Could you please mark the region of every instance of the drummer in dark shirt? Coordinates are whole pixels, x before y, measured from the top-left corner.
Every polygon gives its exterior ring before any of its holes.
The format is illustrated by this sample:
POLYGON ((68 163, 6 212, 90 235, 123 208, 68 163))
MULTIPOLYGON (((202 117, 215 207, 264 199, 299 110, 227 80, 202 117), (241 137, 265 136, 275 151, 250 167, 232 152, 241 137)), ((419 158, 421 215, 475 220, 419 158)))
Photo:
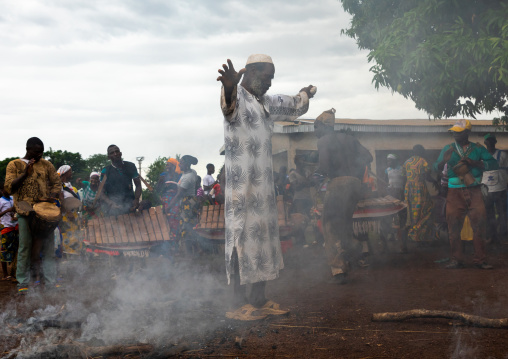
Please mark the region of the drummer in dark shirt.
POLYGON ((134 163, 122 160, 122 154, 117 145, 110 145, 107 151, 111 164, 103 169, 101 173, 101 181, 105 181, 101 198, 104 212, 108 215, 113 216, 125 214, 134 211, 138 208, 141 194, 141 183, 140 178, 134 163), (133 182, 135 186, 135 191, 133 188, 133 182))

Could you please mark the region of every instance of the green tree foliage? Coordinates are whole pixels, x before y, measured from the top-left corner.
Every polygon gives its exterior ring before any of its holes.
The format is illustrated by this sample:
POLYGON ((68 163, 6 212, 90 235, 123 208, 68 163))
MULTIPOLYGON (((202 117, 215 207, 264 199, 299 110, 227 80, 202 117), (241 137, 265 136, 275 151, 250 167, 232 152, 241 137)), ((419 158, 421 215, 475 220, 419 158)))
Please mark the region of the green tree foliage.
MULTIPOLYGON (((96 154, 89 156, 86 160, 82 159, 82 154, 59 150, 54 151, 51 147, 49 150, 44 153, 44 158, 53 163, 54 167, 57 169, 63 165, 70 165, 73 170, 73 179, 81 178, 84 180, 88 179, 91 172, 96 171, 100 171, 109 164, 109 160, 105 154, 96 154)), ((0 179, 2 180, 5 178, 6 168, 9 162, 17 158, 17 156, 0 161, 0 179)))
POLYGON ((147 200, 151 202, 152 206, 158 206, 162 204, 160 197, 158 194, 151 191, 146 188, 143 188, 142 191, 142 198, 144 201, 147 200))
POLYGON ((51 148, 43 154, 44 158, 51 162, 58 171, 59 166, 66 165, 71 166, 73 173, 73 178, 87 178, 86 161, 82 157, 80 153, 75 153, 66 151, 58 150, 55 151, 51 148))
POLYGON ((4 181, 5 179, 6 172, 6 168, 9 162, 18 158, 19 157, 9 157, 11 158, 7 158, 1 161, 0 162, 0 181, 4 181))
POLYGON ((86 169, 87 169, 89 173, 96 171, 99 172, 108 165, 109 165, 110 162, 106 154, 95 154, 90 156, 86 159, 86 169))
POLYGON ((501 122, 507 123, 508 107, 507 103, 508 83, 508 2, 497 0, 341 0, 344 9, 353 16, 350 26, 342 32, 355 39, 359 48, 369 50, 368 60, 375 63, 369 70, 374 73, 373 82, 376 88, 387 87, 414 101, 417 108, 425 111, 434 118, 451 117, 459 114, 473 118, 481 112, 501 111, 501 122))
POLYGON ((161 173, 164 172, 165 166, 168 158, 164 157, 158 157, 148 168, 146 172, 146 181, 153 187, 155 187, 159 179, 161 173))
MULTIPOLYGON (((149 165, 148 169, 146 172, 146 181, 154 188, 156 187, 157 183, 162 172, 164 172, 165 166, 167 159, 166 157, 158 157, 153 163, 149 165)), ((147 189, 143 189, 142 194, 144 200, 149 200, 153 206, 161 205, 161 201, 159 195, 159 194, 152 192, 147 189)))

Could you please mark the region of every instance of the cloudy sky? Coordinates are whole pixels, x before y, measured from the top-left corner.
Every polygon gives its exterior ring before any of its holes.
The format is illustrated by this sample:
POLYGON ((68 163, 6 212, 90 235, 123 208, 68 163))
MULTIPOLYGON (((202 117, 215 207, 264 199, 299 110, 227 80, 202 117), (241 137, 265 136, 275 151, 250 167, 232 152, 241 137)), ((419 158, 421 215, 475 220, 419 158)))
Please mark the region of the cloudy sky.
POLYGON ((0 158, 23 155, 26 138, 39 136, 48 148, 80 152, 84 158, 96 153, 105 153, 107 146, 113 143, 120 147, 126 160, 134 161, 137 156, 145 156, 144 168, 159 156, 173 156, 177 153, 194 155, 199 158, 198 173, 203 173, 206 163, 213 162, 220 165, 223 160, 218 153, 223 137, 222 119, 219 107, 220 84, 216 82, 217 70, 228 57, 240 69, 250 53, 266 53, 271 55, 276 65, 276 73, 270 93, 294 94, 302 87, 312 83, 319 89, 305 118, 314 118, 323 111, 333 107, 337 109, 337 117, 379 119, 428 118, 426 114, 415 109, 413 103, 386 89, 376 91, 372 85, 365 51, 360 51, 352 39, 340 35, 341 29, 348 26, 350 19, 337 0, 306 1, 262 0, 253 1, 207 0, 2 0, 0 4, 0 116, 3 131, 0 142, 0 158))

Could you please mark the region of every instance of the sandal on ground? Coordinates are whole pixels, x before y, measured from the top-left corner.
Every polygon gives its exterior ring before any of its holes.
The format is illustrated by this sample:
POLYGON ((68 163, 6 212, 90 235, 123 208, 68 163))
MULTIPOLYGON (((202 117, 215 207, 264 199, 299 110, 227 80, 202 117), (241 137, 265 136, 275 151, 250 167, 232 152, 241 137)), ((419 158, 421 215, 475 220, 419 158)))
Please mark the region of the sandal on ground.
POLYGON ((26 295, 28 292, 28 288, 26 287, 20 287, 18 290, 18 295, 26 295))
POLYGON ((263 314, 268 315, 285 315, 289 313, 291 311, 281 309, 279 304, 271 300, 270 300, 261 307, 259 311, 263 314))
POLYGON ((247 304, 239 308, 232 312, 226 312, 226 317, 230 319, 238 320, 243 321, 251 321, 258 320, 266 318, 266 315, 259 315, 260 309, 256 308, 250 304, 247 304))
POLYGON ((8 277, 2 277, 0 280, 3 281, 9 281, 13 278, 10 276, 6 276, 8 277))

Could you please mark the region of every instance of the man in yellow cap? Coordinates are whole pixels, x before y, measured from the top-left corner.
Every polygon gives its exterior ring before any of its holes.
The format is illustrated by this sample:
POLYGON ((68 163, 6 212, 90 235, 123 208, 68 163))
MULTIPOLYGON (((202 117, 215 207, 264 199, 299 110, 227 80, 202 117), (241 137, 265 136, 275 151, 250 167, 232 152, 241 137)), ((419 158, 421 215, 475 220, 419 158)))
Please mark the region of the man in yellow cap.
POLYGON ((460 119, 449 130, 453 136, 455 142, 445 146, 434 166, 435 170, 442 171, 447 163, 448 189, 446 205, 446 214, 451 250, 451 259, 446 268, 451 269, 462 268, 464 264, 464 257, 460 234, 466 214, 469 217, 473 231, 474 256, 473 262, 476 267, 482 269, 492 269, 491 265, 486 263, 485 244, 487 217, 481 188, 482 176, 483 172, 498 169, 498 163, 484 147, 469 141, 469 136, 472 126, 470 120, 460 119))
POLYGON ((371 163, 373 158, 369 151, 354 137, 345 133, 334 132, 335 118, 335 109, 323 112, 315 121, 314 130, 318 140, 319 165, 316 172, 328 180, 324 202, 322 217, 325 247, 328 263, 331 267, 332 281, 338 284, 345 284, 348 272, 348 254, 353 238, 353 214, 357 204, 361 197, 362 179, 367 165, 371 163))
POLYGON ((303 87, 296 96, 276 95, 266 95, 275 73, 275 68, 270 56, 261 54, 249 55, 245 68, 236 72, 230 59, 219 71, 220 75, 217 80, 222 82, 221 106, 224 117, 226 188, 225 186, 226 266, 228 281, 233 278, 237 310, 226 314, 229 319, 250 320, 270 314, 283 314, 287 312, 278 310, 278 304, 265 299, 265 286, 267 281, 276 279, 283 264, 279 233, 272 164, 272 145, 271 138, 275 121, 292 121, 307 112, 310 100, 316 90, 313 86, 303 87), (247 300, 245 284, 252 284, 252 290, 247 300))

